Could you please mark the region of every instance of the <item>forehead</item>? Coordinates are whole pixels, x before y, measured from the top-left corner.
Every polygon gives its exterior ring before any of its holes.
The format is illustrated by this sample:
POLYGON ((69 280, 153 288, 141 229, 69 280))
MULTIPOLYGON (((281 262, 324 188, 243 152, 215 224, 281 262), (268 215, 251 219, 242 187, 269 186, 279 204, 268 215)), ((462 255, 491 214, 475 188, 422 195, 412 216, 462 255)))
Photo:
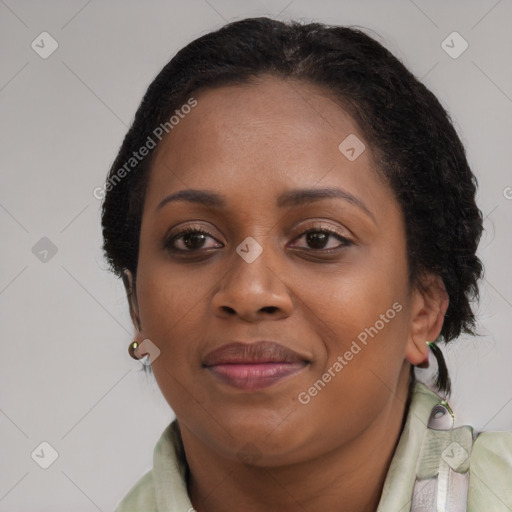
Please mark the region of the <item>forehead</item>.
POLYGON ((160 144, 151 171, 145 201, 147 207, 153 207, 162 195, 188 188, 215 189, 233 197, 240 195, 241 189, 250 190, 259 197, 270 197, 292 188, 317 187, 342 185, 354 193, 370 195, 375 199, 390 193, 374 164, 374 153, 357 124, 329 91, 313 84, 294 80, 284 80, 273 77, 265 77, 249 84, 224 86, 200 91, 191 95, 197 100, 197 106, 181 116, 178 122, 160 144), (355 149, 356 153, 346 153, 347 144, 355 149))

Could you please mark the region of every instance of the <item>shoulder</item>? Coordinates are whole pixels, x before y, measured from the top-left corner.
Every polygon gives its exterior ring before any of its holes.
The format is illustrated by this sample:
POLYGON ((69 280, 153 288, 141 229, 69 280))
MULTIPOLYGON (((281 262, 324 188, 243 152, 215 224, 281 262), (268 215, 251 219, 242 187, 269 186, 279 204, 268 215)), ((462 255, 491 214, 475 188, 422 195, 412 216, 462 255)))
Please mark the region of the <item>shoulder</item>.
POLYGON ((147 512, 180 511, 193 510, 187 491, 186 476, 186 460, 180 440, 179 426, 176 421, 172 421, 164 430, 155 446, 153 454, 153 468, 145 473, 133 486, 117 506, 114 512, 147 512))
MULTIPOLYGON (((417 441, 421 438, 416 475, 413 493, 413 510, 467 510, 467 512, 481 512, 485 510, 496 512, 512 512, 512 431, 487 431, 476 433, 471 425, 464 425, 454 428, 454 413, 446 401, 431 389, 418 383, 414 394, 411 412, 416 414, 421 410, 417 428, 417 441), (430 408, 429 414, 423 414, 430 408), (464 504, 467 508, 459 508, 464 504)), ((415 459, 416 452, 411 450, 411 458, 415 459)))
POLYGON ((470 458, 469 471, 468 512, 483 510, 483 506, 496 512, 512 510, 512 431, 495 431, 491 432, 482 432, 475 437, 470 458))
POLYGON ((118 505, 114 512, 157 512, 157 508, 153 475, 153 470, 149 470, 134 484, 127 494, 118 505))

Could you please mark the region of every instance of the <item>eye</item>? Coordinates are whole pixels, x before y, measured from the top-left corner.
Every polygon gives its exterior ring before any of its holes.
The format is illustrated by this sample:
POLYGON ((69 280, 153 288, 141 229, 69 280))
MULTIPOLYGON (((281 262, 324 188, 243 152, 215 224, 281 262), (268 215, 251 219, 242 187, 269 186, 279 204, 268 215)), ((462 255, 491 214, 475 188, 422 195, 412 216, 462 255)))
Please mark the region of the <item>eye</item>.
MULTIPOLYGON (((192 253, 204 250, 222 247, 222 245, 214 244, 209 247, 204 245, 208 238, 215 240, 214 236, 209 232, 203 228, 200 229, 193 226, 187 226, 171 236, 164 242, 164 248, 170 252, 179 253, 192 253)), ((344 247, 353 245, 352 242, 333 229, 324 227, 313 227, 302 233, 296 240, 304 238, 307 244, 315 251, 325 253, 337 252, 344 247), (333 247, 325 248, 329 240, 334 238, 338 239, 341 243, 333 247)))
POLYGON ((314 227, 306 231, 299 237, 296 240, 304 238, 306 242, 313 250, 327 253, 336 252, 344 247, 353 245, 353 243, 336 231, 332 229, 324 227, 314 227), (342 243, 326 249, 329 240, 334 238, 338 239, 342 243))
MULTIPOLYGON (((164 242, 164 248, 172 252, 194 252, 200 249, 205 249, 204 244, 208 237, 214 239, 212 234, 205 230, 190 226, 187 227, 174 234, 164 242), (176 246, 177 241, 181 247, 176 246)), ((208 249, 218 247, 218 246, 205 247, 208 249)))

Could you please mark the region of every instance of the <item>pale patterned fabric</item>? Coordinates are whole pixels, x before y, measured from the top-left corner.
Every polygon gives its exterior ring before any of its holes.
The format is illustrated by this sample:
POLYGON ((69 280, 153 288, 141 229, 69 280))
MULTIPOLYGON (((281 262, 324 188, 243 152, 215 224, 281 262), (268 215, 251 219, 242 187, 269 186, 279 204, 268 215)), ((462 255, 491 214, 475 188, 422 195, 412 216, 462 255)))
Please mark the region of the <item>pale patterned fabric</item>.
MULTIPOLYGON (((432 409, 443 400, 422 383, 416 381, 404 428, 388 471, 377 512, 512 512, 512 432, 483 432, 473 441, 472 429, 469 425, 446 431, 427 428, 432 409)), ((144 474, 117 506, 114 512, 190 512, 194 510, 187 494, 184 470, 174 448, 175 434, 172 423, 166 427, 155 447, 153 469, 144 474)))

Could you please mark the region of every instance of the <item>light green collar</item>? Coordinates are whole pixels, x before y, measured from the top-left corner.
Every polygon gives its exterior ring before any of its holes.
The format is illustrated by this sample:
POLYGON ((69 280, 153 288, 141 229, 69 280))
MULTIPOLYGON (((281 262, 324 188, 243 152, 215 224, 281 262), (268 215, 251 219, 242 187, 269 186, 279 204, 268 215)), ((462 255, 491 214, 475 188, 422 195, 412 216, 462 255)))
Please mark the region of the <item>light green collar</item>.
POLYGON ((418 380, 415 384, 406 421, 387 474, 377 512, 405 512, 410 510, 413 490, 424 439, 428 431, 427 425, 434 406, 441 403, 443 399, 418 380))

